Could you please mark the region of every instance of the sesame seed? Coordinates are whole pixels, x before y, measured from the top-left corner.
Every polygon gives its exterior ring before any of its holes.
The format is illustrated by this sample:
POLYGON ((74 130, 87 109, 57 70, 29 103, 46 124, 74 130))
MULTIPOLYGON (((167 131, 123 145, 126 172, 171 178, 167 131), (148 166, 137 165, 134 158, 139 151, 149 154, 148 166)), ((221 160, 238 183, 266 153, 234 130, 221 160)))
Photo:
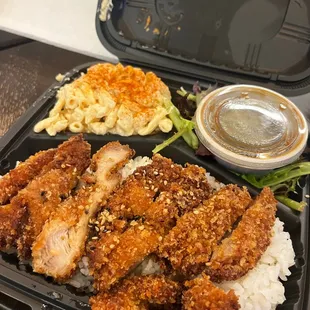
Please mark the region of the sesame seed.
POLYGON ((142 225, 138 227, 140 229, 138 230, 143 230, 144 229, 144 225, 142 225))
POLYGON ((194 210, 193 213, 197 215, 198 213, 199 215, 199 211, 198 210, 194 210))
POLYGON ((99 232, 99 228, 96 226, 95 225, 95 229, 98 233, 99 232))
POLYGON ((154 175, 158 175, 158 171, 154 171, 154 175))
POLYGON ((158 240, 161 241, 162 241, 163 237, 161 236, 159 236, 158 240))
POLYGON ((112 249, 116 246, 113 244, 111 244, 110 247, 112 249))
POLYGON ((94 240, 97 240, 99 238, 96 236, 91 238, 94 240))
POLYGON ((167 185, 167 181, 165 179, 163 183, 165 184, 163 185, 167 185))
POLYGON ((310 198, 310 195, 306 194, 308 195, 305 195, 305 198, 310 198))

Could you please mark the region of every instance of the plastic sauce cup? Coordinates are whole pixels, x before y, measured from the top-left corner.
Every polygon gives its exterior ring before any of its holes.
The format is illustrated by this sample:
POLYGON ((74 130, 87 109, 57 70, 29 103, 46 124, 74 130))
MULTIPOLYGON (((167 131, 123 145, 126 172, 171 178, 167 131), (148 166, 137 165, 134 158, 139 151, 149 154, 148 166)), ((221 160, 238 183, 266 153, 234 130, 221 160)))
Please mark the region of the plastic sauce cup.
POLYGON ((308 134, 308 126, 305 118, 299 109, 288 99, 280 94, 265 88, 249 85, 234 85, 220 88, 215 90, 203 98, 196 111, 195 117, 196 125, 196 132, 201 142, 209 151, 213 153, 217 161, 229 169, 241 173, 251 173, 260 174, 267 173, 271 170, 287 165, 297 160, 304 150, 307 142, 308 134))

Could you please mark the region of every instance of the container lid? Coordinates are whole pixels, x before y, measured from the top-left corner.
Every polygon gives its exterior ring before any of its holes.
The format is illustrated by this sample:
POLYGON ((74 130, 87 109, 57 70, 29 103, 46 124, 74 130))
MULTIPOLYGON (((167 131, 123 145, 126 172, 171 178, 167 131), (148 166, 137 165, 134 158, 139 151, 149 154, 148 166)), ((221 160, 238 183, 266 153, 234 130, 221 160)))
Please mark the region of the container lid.
POLYGON ((163 69, 202 80, 215 79, 219 82, 256 84, 277 90, 286 95, 295 95, 309 91, 310 79, 310 58, 308 57, 310 49, 310 1, 270 0, 219 0, 215 1, 207 0, 200 1, 174 0, 139 1, 133 0, 124 1, 114 0, 112 6, 108 0, 99 0, 96 18, 96 27, 99 38, 104 46, 113 53, 117 55, 121 61, 133 62, 137 65, 163 69))
POLYGON ((248 85, 235 85, 220 88, 212 92, 204 98, 198 107, 195 115, 196 125, 196 131, 202 143, 216 156, 230 163, 241 167, 262 170, 274 169, 296 161, 303 151, 307 142, 308 132, 307 123, 303 115, 292 102, 283 96, 275 92, 261 87, 248 85))

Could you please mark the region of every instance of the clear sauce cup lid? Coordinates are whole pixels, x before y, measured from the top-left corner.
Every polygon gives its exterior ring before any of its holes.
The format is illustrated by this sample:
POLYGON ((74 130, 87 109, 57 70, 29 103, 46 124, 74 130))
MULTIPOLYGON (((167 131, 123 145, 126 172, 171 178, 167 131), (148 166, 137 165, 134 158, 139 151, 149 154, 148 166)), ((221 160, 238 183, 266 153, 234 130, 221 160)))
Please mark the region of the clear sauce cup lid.
POLYGON ((230 163, 246 168, 250 168, 258 170, 267 170, 277 168, 288 164, 298 159, 306 146, 308 134, 308 128, 306 120, 298 108, 287 98, 271 90, 256 86, 248 85, 234 85, 217 89, 206 96, 199 105, 195 114, 196 124, 196 131, 202 143, 216 156, 230 163))

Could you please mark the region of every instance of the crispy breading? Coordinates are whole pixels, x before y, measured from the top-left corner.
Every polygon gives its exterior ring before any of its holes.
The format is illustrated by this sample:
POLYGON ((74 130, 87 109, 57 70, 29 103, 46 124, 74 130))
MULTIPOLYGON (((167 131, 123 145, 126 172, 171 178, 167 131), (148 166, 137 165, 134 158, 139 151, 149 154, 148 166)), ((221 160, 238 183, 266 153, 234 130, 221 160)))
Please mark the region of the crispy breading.
POLYGON ((149 309, 148 305, 144 302, 142 301, 138 301, 133 299, 124 292, 119 292, 115 294, 103 293, 93 296, 89 299, 89 301, 92 310, 147 310, 149 309))
POLYGON ((132 226, 122 234, 113 234, 113 238, 104 236, 109 233, 103 233, 103 237, 97 241, 93 241, 89 248, 92 249, 89 254, 90 262, 90 274, 94 276, 94 287, 100 291, 104 291, 108 289, 128 273, 130 269, 139 263, 148 255, 156 250, 162 239, 161 237, 153 228, 142 223, 134 222, 136 225, 132 226), (104 250, 107 246, 110 249, 104 250))
MULTIPOLYGON (((39 152, 34 155, 29 157, 26 161, 21 163, 15 168, 11 170, 5 175, 0 179, 0 189, 1 187, 0 196, 0 205, 8 203, 10 199, 16 195, 18 191, 25 187, 32 179, 41 173, 43 169, 47 164, 53 160, 56 150, 57 149, 49 149, 51 150, 43 151, 39 152)), ((0 219, 1 217, 1 207, 0 209, 0 219)))
POLYGON ((182 166, 175 164, 169 159, 163 157, 157 154, 153 158, 153 162, 149 165, 137 168, 133 175, 129 176, 125 182, 108 202, 108 206, 116 217, 132 218, 135 216, 145 216, 153 221, 155 213, 163 212, 164 218, 167 214, 165 209, 168 207, 175 218, 196 207, 204 200, 210 197, 211 190, 206 178, 206 171, 202 168, 192 165, 187 165, 184 169, 182 166), (162 208, 162 203, 166 199, 167 203, 162 208), (161 197, 160 201, 156 197, 161 197))
POLYGON ((181 295, 181 285, 162 276, 145 276, 143 277, 135 277, 125 280, 119 285, 115 287, 109 292, 100 293, 96 296, 90 299, 90 303, 92 307, 92 310, 119 309, 117 310, 138 309, 148 309, 148 304, 158 304, 162 305, 167 304, 175 304, 179 299, 181 295))
POLYGON ((241 308, 238 302, 238 299, 233 290, 231 290, 226 294, 222 289, 215 287, 206 275, 202 275, 202 277, 189 281, 185 282, 185 286, 189 289, 183 292, 183 297, 182 301, 184 310, 237 310, 241 308))
POLYGON ((169 279, 162 275, 150 275, 148 276, 138 276, 124 280, 123 284, 121 285, 121 289, 129 294, 133 294, 136 299, 146 301, 152 304, 173 304, 179 301, 181 296, 182 290, 182 286, 178 283, 169 279))
POLYGON ((32 249, 33 263, 34 271, 54 277, 58 282, 67 280, 76 268, 77 263, 81 258, 85 249, 85 244, 89 231, 88 223, 90 219, 94 217, 98 210, 105 202, 108 197, 121 180, 120 170, 134 154, 134 151, 129 148, 128 145, 122 145, 118 142, 110 142, 99 150, 93 157, 91 167, 95 183, 84 188, 80 188, 75 195, 63 202, 51 216, 44 226, 42 231, 35 241, 32 249))
POLYGON ((16 197, 11 202, 17 204, 22 208, 26 207, 28 216, 20 229, 21 233, 17 241, 17 245, 18 255, 20 259, 28 259, 31 255, 31 248, 35 239, 41 231, 46 221, 55 209, 59 206, 63 199, 69 196, 71 191, 76 185, 79 177, 90 164, 90 146, 80 135, 71 138, 59 146, 52 162, 47 165, 50 169, 30 182, 27 187, 20 191, 16 197))
POLYGON ((129 176, 125 182, 108 201, 108 206, 116 217, 121 216, 128 218, 132 218, 138 215, 143 216, 148 209, 152 206, 153 199, 159 192, 167 190, 172 182, 177 180, 179 178, 182 167, 173 163, 170 159, 165 158, 159 155, 155 155, 153 158, 153 162, 149 165, 137 168, 133 175, 129 176))
POLYGON ((164 239, 160 247, 160 256, 168 258, 174 268, 185 275, 199 274, 205 268, 205 264, 209 261, 211 253, 227 231, 231 229, 233 224, 244 212, 251 201, 251 198, 246 188, 241 189, 234 185, 228 185, 215 194, 208 200, 205 201, 197 208, 178 219, 177 224, 164 239))
POLYGON ((269 188, 264 188, 260 194, 256 198, 252 205, 244 214, 236 229, 232 233, 230 237, 226 238, 213 254, 208 271, 213 281, 220 282, 226 280, 235 280, 246 274, 247 272, 255 267, 258 261, 269 245, 272 235, 272 227, 274 226, 277 200, 276 201, 272 192, 269 188))
POLYGON ((13 203, 0 207, 0 216, 1 220, 0 231, 0 250, 5 251, 9 250, 11 248, 16 246, 16 239, 19 234, 19 230, 21 225, 27 217, 27 211, 25 206, 21 207, 17 204, 13 203))

